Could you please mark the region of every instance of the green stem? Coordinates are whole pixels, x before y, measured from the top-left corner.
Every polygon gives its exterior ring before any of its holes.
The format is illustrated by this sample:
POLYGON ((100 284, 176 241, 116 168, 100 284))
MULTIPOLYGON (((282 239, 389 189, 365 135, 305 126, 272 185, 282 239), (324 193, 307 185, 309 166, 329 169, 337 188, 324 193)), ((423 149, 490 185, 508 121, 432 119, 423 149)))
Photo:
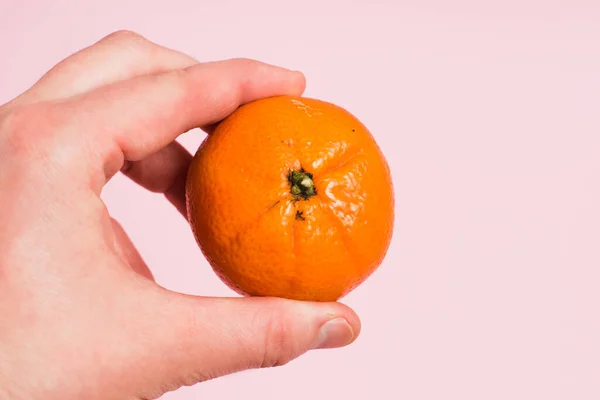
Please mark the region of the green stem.
POLYGON ((299 171, 291 171, 288 177, 291 186, 290 193, 296 196, 306 199, 309 197, 316 195, 316 191, 313 180, 312 181, 313 175, 303 170, 299 171))

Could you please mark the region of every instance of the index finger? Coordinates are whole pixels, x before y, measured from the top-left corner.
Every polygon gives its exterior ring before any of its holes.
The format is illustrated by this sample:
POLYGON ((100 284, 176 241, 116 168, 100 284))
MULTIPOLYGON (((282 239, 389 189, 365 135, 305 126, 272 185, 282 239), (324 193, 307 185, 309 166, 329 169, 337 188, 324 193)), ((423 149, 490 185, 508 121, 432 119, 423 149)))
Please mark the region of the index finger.
POLYGON ((69 127, 74 133, 86 132, 84 149, 94 150, 84 155, 96 172, 104 173, 107 180, 122 167, 124 160, 137 161, 147 157, 163 148, 190 129, 218 122, 236 109, 241 104, 261 98, 279 95, 299 95, 304 91, 305 81, 301 73, 252 60, 242 59, 205 63, 152 76, 144 76, 96 90, 65 102, 54 104, 62 115, 68 115, 69 127))

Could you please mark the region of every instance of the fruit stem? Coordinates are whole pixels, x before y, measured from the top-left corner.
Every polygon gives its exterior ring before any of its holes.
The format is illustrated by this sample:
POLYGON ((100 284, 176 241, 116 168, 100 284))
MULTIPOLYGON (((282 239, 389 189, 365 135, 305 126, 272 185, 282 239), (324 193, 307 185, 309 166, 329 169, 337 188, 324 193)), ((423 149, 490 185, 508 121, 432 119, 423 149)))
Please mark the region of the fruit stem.
POLYGON ((289 181, 291 186, 290 193, 296 196, 306 199, 311 196, 316 195, 316 190, 312 178, 313 178, 312 174, 301 169, 300 171, 291 171, 288 176, 289 181))

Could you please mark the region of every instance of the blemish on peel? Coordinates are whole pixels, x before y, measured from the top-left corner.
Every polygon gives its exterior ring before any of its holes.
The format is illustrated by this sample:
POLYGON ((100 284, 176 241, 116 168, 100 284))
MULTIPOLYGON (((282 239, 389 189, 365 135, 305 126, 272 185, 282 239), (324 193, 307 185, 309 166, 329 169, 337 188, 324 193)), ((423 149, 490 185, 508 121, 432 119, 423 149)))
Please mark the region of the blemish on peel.
POLYGON ((312 107, 307 105, 301 101, 300 100, 292 99, 291 102, 300 109, 304 111, 307 115, 311 117, 318 116, 323 114, 322 112, 312 107))

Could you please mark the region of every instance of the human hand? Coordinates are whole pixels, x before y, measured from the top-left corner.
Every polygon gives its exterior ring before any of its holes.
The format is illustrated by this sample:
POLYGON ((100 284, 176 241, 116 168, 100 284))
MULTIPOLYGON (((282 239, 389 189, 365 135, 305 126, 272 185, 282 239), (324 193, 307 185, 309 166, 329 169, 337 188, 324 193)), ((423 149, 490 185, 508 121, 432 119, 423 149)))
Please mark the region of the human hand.
POLYGON ((207 130, 241 104, 258 98, 283 94, 300 95, 304 89, 303 75, 247 59, 200 63, 190 57, 154 44, 131 32, 118 32, 60 62, 23 95, 0 107, 0 339, 0 399, 113 399, 156 398, 167 391, 242 370, 282 365, 313 348, 339 347, 354 341, 360 330, 360 321, 354 312, 340 303, 312 303, 273 298, 205 298, 168 291, 154 282, 150 271, 119 224, 111 218, 100 196, 103 185, 120 170, 143 187, 162 194, 185 216, 184 182, 191 155, 175 141, 177 136, 197 126, 207 130))

